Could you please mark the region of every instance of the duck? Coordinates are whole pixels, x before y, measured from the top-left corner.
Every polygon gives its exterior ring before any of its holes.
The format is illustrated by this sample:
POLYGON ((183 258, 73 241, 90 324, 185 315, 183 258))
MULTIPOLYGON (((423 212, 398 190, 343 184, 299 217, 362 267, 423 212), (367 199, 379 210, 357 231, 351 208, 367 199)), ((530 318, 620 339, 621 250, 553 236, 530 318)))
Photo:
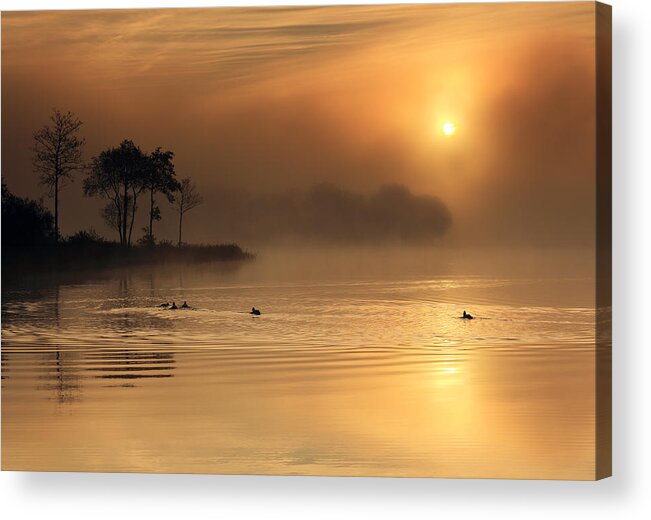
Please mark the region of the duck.
POLYGON ((184 301, 182 305, 181 306, 182 309, 186 309, 189 308, 189 304, 188 306, 187 301, 184 301))
POLYGON ((170 306, 169 302, 164 302, 159 305, 159 307, 164 308, 168 308, 170 306))
POLYGON ((252 315, 259 316, 261 315, 261 311, 260 310, 255 308, 256 307, 252 307, 252 309, 250 313, 252 315))
POLYGON ((464 310, 463 313, 462 318, 465 319, 471 320, 475 318, 472 315, 468 313, 464 310))
POLYGON ((175 303, 176 302, 172 302, 172 304, 170 308, 170 309, 174 310, 178 309, 178 308, 175 303))

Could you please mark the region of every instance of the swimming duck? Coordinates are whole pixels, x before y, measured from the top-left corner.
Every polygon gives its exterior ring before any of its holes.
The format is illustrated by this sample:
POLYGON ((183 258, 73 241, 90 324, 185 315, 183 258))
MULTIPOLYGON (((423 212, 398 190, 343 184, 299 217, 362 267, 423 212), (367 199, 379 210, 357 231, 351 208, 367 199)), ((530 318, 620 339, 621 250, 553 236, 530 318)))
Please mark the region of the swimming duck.
POLYGON ((172 304, 170 308, 170 309, 174 310, 178 309, 178 308, 175 303, 176 302, 172 302, 172 304))
POLYGON ((159 307, 164 308, 166 308, 170 306, 169 302, 164 302, 166 303, 161 303, 159 306, 159 307))
POLYGON ((250 314, 258 316, 261 315, 261 311, 260 310, 255 308, 256 307, 252 307, 250 314))
POLYGON ((181 306, 182 309, 186 309, 189 308, 189 304, 188 306, 187 301, 184 301, 184 302, 181 306))
POLYGON ((464 310, 463 313, 462 317, 463 319, 467 319, 471 320, 474 319, 472 315, 468 313, 464 310))

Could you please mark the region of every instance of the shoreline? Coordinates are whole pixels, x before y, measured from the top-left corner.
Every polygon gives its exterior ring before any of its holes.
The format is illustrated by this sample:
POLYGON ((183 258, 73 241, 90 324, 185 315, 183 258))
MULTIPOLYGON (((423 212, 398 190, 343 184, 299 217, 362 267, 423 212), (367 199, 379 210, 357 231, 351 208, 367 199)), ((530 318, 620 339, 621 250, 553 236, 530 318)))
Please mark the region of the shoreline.
POLYGON ((159 244, 151 246, 138 245, 125 247, 113 242, 104 242, 91 244, 73 244, 67 243, 18 247, 6 246, 2 248, 2 270, 3 282, 8 282, 8 276, 15 282, 26 277, 37 276, 62 275, 120 268, 164 265, 206 263, 235 264, 253 260, 257 257, 254 254, 244 250, 238 244, 181 245, 159 244))

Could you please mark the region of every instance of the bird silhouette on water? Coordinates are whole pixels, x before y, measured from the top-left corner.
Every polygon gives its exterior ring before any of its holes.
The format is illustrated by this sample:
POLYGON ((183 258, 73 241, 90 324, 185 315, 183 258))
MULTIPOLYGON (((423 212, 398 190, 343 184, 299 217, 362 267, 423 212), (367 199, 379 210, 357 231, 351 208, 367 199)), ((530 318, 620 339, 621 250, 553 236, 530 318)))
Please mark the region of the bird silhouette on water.
POLYGON ((464 310, 463 313, 462 318, 465 319, 471 320, 474 319, 472 315, 468 313, 464 310))
POLYGON ((261 315, 261 311, 260 310, 255 308, 256 307, 252 307, 252 309, 250 313, 252 315, 259 316, 261 315))
POLYGON ((164 308, 168 308, 170 306, 169 302, 164 302, 159 305, 159 307, 164 308))
POLYGON ((175 310, 179 309, 178 308, 175 303, 176 302, 172 302, 172 304, 170 308, 170 309, 175 310))
POLYGON ((189 308, 189 304, 188 306, 187 301, 184 301, 184 302, 181 306, 182 309, 186 309, 189 308))

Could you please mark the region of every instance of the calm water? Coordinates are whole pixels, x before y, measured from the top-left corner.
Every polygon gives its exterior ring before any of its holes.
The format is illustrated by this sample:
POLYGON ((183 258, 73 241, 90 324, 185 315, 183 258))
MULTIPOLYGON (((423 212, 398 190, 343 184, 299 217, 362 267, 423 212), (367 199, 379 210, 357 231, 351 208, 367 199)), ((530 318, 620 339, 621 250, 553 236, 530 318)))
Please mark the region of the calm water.
POLYGON ((594 473, 594 340, 593 277, 586 261, 520 259, 497 268, 472 269, 473 257, 440 259, 429 254, 322 254, 311 255, 261 255, 257 261, 233 269, 213 264, 111 272, 83 279, 15 286, 3 279, 2 318, 2 469, 476 477, 562 478, 591 479, 594 473), (174 311, 157 308, 165 300, 188 301, 192 309, 174 311), (478 317, 471 322, 457 318, 465 308, 478 317), (253 305, 262 309, 261 318, 246 313, 253 305))

